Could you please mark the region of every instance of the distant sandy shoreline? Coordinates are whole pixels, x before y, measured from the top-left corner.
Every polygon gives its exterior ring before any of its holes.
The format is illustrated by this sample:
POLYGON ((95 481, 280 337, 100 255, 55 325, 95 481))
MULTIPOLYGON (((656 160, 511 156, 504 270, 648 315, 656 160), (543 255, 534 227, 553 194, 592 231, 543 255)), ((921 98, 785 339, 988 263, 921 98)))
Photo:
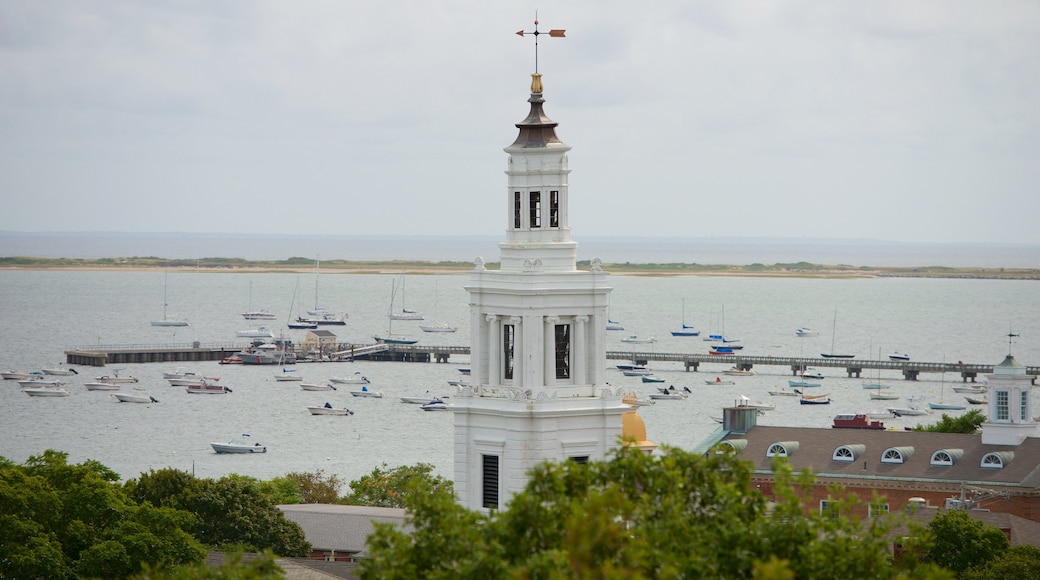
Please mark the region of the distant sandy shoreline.
MULTIPOLYGON (((876 278, 880 277, 980 279, 1040 280, 1040 269, 971 268, 919 267, 862 267, 801 264, 796 267, 779 265, 765 266, 758 264, 748 266, 681 264, 627 264, 603 264, 603 270, 610 274, 640 276, 716 276, 774 278, 876 278)), ((0 258, 0 270, 118 271, 129 272, 156 271, 212 273, 272 273, 307 274, 315 272, 313 267, 293 264, 263 263, 239 263, 228 265, 190 265, 159 262, 152 264, 134 263, 131 258, 122 263, 91 263, 87 261, 32 260, 28 263, 15 263, 9 258, 0 258)), ((323 262, 321 274, 392 274, 405 273, 419 275, 450 274, 469 274, 473 266, 463 263, 381 262, 342 262, 330 264, 323 262)), ((488 264, 489 269, 496 269, 498 264, 488 264)), ((587 265, 579 264, 579 270, 588 269, 587 265)))

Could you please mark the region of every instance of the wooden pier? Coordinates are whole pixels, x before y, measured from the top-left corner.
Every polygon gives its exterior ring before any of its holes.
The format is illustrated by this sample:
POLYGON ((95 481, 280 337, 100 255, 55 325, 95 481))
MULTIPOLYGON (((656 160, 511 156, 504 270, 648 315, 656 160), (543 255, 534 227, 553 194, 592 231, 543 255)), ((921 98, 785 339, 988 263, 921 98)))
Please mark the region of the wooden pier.
MULTIPOLYGON (((757 366, 779 366, 789 368, 793 376, 798 376, 808 367, 842 369, 849 378, 861 378, 865 370, 899 370, 905 380, 917 380, 922 373, 956 373, 965 382, 975 382, 978 376, 993 372, 993 365, 956 362, 943 363, 887 360, 731 355, 621 351, 606 351, 607 360, 624 360, 646 364, 652 361, 682 363, 686 371, 698 371, 701 364, 718 364, 749 370, 757 366)), ((100 345, 73 347, 65 350, 66 365, 103 366, 109 364, 168 362, 188 362, 221 360, 246 348, 248 344, 195 342, 190 344, 144 345, 100 345)), ((368 344, 339 344, 333 354, 335 360, 367 360, 397 362, 426 362, 449 363, 451 355, 470 355, 470 346, 400 345, 368 344)), ((1040 372, 1039 366, 1026 366, 1026 373, 1033 376, 1034 385, 1040 372)))
MULTIPOLYGON (((799 376, 807 367, 843 369, 849 378, 860 378, 865 369, 876 370, 899 370, 905 380, 917 380, 922 373, 958 373, 963 382, 975 382, 978 376, 993 372, 993 365, 957 362, 944 363, 838 358, 789 357, 732 355, 607 351, 607 358, 615 360, 631 360, 643 365, 651 361, 662 361, 681 362, 687 371, 692 370, 697 371, 701 363, 718 363, 748 371, 757 365, 776 366, 784 366, 790 369, 793 376, 799 376)), ((1026 366, 1026 373, 1033 376, 1034 385, 1040 370, 1039 366, 1026 366)))

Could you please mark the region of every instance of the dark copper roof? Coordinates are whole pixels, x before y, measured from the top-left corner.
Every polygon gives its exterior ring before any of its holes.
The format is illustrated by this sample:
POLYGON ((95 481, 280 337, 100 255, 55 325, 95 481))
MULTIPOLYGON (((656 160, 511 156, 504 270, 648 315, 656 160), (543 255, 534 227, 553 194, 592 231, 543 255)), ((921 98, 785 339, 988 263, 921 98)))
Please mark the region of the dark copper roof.
POLYGON ((520 131, 518 136, 510 147, 529 148, 543 148, 566 145, 555 135, 555 127, 559 124, 547 117, 542 108, 544 101, 541 93, 532 93, 528 101, 531 105, 530 111, 526 119, 515 125, 520 131))

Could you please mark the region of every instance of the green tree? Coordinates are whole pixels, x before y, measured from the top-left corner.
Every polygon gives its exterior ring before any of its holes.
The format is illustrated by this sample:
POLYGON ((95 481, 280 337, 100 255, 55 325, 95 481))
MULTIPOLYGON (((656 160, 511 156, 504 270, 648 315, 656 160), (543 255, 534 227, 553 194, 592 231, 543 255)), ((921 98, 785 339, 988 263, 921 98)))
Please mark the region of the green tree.
POLYGON ((983 565, 969 568, 959 576, 961 580, 990 580, 995 578, 1008 579, 1033 579, 1040 578, 1040 548, 1028 545, 1019 545, 1009 549, 1001 555, 992 559, 983 565))
POLYGON ((294 483, 298 487, 301 499, 299 503, 337 503, 339 498, 339 491, 343 484, 342 480, 334 474, 327 474, 320 469, 315 472, 292 472, 285 475, 285 479, 294 483))
POLYGON ((961 415, 956 417, 946 414, 942 414, 940 420, 932 424, 914 426, 913 430, 918 431, 932 432, 969 434, 976 433, 981 425, 987 418, 980 409, 973 409, 961 415))
POLYGON ((21 466, 0 458, 0 577, 126 577, 149 565, 158 567, 200 561, 205 557, 204 548, 185 530, 195 522, 191 514, 173 509, 139 505, 129 498, 117 481, 119 476, 99 462, 87 461, 78 465, 68 463, 66 453, 48 450, 40 456, 32 456, 21 466))
POLYGON ((176 508, 190 512, 196 519, 191 531, 202 543, 219 548, 242 545, 256 551, 268 549, 281 556, 306 556, 311 550, 299 525, 287 519, 256 480, 239 476, 229 476, 217 480, 196 478, 182 471, 167 468, 158 471, 154 470, 124 484, 129 496, 140 502, 146 501, 157 506, 176 508))
POLYGON ((447 489, 436 490, 417 480, 405 497, 413 530, 409 535, 388 525, 378 525, 369 540, 369 556, 358 564, 362 578, 754 578, 950 578, 942 569, 910 559, 895 566, 889 551, 889 533, 902 515, 893 514, 860 522, 845 517, 857 500, 832 489, 838 509, 832 514, 805 513, 801 505, 810 492, 811 474, 793 475, 787 463, 775 463, 777 476, 772 503, 751 485, 752 465, 737 460, 732 453, 697 455, 666 447, 653 456, 622 447, 607 461, 579 465, 570 462, 541 464, 531 472, 528 484, 504 509, 486 514, 461 508, 447 489))
POLYGON ((390 468, 384 463, 369 474, 350 482, 351 493, 342 498, 342 503, 353 505, 400 508, 405 507, 411 485, 417 480, 425 483, 425 489, 436 491, 445 490, 450 494, 453 490, 453 483, 441 476, 433 474, 433 465, 425 463, 390 468))
POLYGON ((925 552, 925 558, 929 561, 954 571, 959 574, 974 566, 983 566, 992 559, 1001 556, 1010 546, 1006 536, 998 529, 971 518, 964 510, 945 510, 934 517, 928 526, 932 541, 932 547, 925 552))

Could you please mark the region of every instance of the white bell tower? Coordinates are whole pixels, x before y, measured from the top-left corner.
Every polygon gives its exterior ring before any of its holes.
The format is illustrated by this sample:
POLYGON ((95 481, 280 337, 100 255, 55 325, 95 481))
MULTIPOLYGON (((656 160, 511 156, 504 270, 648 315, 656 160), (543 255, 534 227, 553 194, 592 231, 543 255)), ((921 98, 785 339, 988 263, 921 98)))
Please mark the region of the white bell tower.
POLYGON ((528 470, 543 460, 599 460, 620 443, 622 416, 633 408, 622 402, 621 389, 605 384, 606 356, 607 275, 596 258, 587 272, 576 269, 577 243, 571 240, 568 222, 568 147, 555 134, 557 124, 544 114, 541 74, 532 74, 529 116, 517 125, 519 136, 506 148, 508 181, 505 198, 506 240, 500 243, 501 269, 487 269, 483 259, 477 258, 466 289, 470 297, 471 357, 471 385, 460 387, 449 405, 454 412, 454 485, 461 504, 471 509, 499 509, 526 484, 528 470))
POLYGON ((983 444, 1006 445, 1019 445, 1028 437, 1038 437, 1038 424, 1034 421, 1031 397, 1031 390, 1034 377, 1026 373, 1026 368, 1009 353, 1002 362, 994 367, 993 374, 988 375, 989 386, 988 393, 988 411, 987 420, 982 426, 982 440, 983 444))

